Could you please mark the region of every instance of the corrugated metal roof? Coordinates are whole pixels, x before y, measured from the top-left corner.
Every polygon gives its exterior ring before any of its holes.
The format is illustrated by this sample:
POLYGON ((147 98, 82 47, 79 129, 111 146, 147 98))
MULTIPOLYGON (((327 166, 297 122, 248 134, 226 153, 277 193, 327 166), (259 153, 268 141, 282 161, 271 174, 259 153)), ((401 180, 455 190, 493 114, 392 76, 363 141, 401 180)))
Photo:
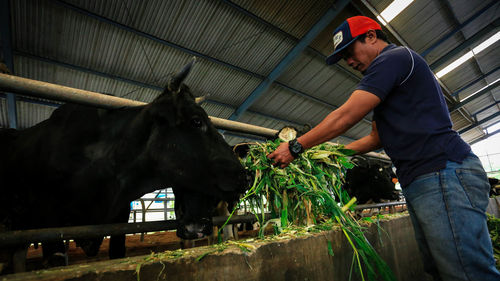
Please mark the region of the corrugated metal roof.
POLYGON ((42 105, 30 103, 29 102, 17 101, 18 112, 28 112, 31 114, 18 114, 18 128, 28 128, 35 125, 41 121, 49 118, 52 113, 55 109, 54 107, 50 107, 42 105))
POLYGON ((474 139, 474 140, 483 136, 484 136, 485 132, 480 128, 479 127, 468 131, 462 134, 461 136, 466 139, 474 139))
MULTIPOLYGON (((21 0, 11 1, 14 62, 16 74, 25 77, 149 102, 159 94, 169 75, 186 63, 196 52, 201 57, 186 81, 195 95, 209 94, 210 101, 202 105, 209 115, 228 118, 323 15, 335 1, 327 0, 303 1, 256 1, 180 0, 172 1, 66 0, 67 5, 57 1, 40 1, 21 0)), ((288 123, 316 125, 332 110, 345 102, 362 76, 358 73, 352 73, 344 62, 327 67, 323 59, 333 51, 332 30, 347 17, 361 13, 352 5, 348 5, 310 44, 284 71, 274 84, 238 120, 276 129, 288 123)), ((425 50, 491 2, 478 0, 449 1, 450 8, 441 0, 416 0, 389 24, 417 53, 425 50)), ((454 92, 499 66, 500 47, 498 42, 441 79, 443 85, 454 92)), ((430 64, 497 19, 500 5, 496 4, 456 34, 442 43, 425 57, 430 64)), ((470 115, 500 99, 499 89, 495 89, 451 115, 456 130, 471 125, 470 115)), ((30 105, 18 100, 18 117, 21 129, 46 119, 53 106, 42 112, 43 105, 30 105)), ((500 70, 464 90, 457 96, 460 100, 499 78, 500 70)), ((361 138, 371 130, 370 113, 365 120, 344 134, 353 139, 361 138)), ((463 135, 464 139, 471 141, 484 135, 480 127, 463 135)), ((498 104, 477 115, 478 121, 499 112, 498 104)), ((1 103, 0 126, 8 127, 5 99, 1 103)), ((380 13, 389 4, 390 0, 377 1, 371 0, 370 4, 380 13)), ((227 139, 236 141, 243 138, 230 135, 227 139)), ((354 5, 364 7, 360 1, 356 0, 354 5)))

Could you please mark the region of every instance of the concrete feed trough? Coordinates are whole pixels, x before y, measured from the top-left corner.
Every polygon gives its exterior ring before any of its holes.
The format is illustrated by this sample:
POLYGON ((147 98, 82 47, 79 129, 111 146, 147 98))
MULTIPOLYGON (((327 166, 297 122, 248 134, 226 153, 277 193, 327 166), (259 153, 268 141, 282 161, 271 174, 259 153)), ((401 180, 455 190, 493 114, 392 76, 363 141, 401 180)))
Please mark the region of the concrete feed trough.
MULTIPOLYGON (((352 257, 352 249, 339 229, 317 233, 310 233, 297 237, 286 235, 269 239, 244 242, 250 251, 243 251, 235 242, 219 253, 216 246, 201 247, 182 251, 171 251, 143 256, 56 268, 48 270, 2 276, 2 280, 142 280, 274 280, 348 280, 352 257), (333 257, 328 253, 328 240, 333 245, 333 257)), ((376 225, 370 225, 365 233, 368 239, 391 268, 398 280, 426 280, 409 217, 405 215, 397 215, 379 223, 384 231, 380 231, 376 225)), ((359 280, 358 275, 352 280, 359 280)))

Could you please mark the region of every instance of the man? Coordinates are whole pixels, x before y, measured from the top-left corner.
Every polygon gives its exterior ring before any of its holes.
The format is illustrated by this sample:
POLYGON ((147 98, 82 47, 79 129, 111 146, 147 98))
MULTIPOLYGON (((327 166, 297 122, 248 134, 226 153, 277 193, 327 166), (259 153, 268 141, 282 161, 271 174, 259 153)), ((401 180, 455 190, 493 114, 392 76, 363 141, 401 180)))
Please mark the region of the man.
POLYGON ((389 44, 378 23, 367 17, 357 16, 348 19, 333 32, 334 53, 327 58, 327 64, 333 64, 342 59, 351 67, 364 75, 357 88, 343 105, 328 115, 320 124, 304 135, 287 143, 283 143, 272 153, 267 156, 277 164, 284 168, 305 149, 312 147, 342 134, 373 110, 372 130, 370 134, 347 145, 346 148, 354 150, 361 154, 383 147, 397 168, 397 174, 407 201, 418 244, 424 258, 425 269, 437 280, 500 280, 500 275, 495 266, 491 242, 487 228, 485 212, 488 202, 489 185, 483 168, 478 158, 472 153, 468 144, 453 130, 446 103, 439 85, 424 59, 415 52, 407 48, 389 44))

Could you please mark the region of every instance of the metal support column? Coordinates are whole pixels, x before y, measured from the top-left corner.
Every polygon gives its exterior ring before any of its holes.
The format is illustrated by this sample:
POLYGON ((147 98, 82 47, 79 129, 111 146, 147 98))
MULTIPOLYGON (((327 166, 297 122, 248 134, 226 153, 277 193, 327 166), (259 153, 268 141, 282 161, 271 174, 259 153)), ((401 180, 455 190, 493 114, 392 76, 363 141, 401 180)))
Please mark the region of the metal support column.
MULTIPOLYGON (((12 44, 10 8, 9 0, 0 0, 0 31, 3 54, 7 68, 9 69, 12 74, 15 74, 14 70, 12 52, 12 44)), ((7 106, 9 126, 10 128, 17 129, 17 119, 16 96, 13 94, 8 92, 6 93, 7 101, 7 106)))

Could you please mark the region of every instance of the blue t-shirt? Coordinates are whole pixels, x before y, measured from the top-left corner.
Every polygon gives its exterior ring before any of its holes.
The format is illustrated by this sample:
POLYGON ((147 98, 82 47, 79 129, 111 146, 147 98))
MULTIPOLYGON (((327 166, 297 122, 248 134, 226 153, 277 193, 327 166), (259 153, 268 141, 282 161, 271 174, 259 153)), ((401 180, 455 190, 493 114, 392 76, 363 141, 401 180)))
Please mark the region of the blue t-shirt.
POLYGON ((375 58, 363 74, 364 76, 357 88, 374 94, 380 98, 381 102, 374 110, 373 119, 376 123, 380 139, 385 151, 391 159, 397 170, 397 176, 403 188, 409 185, 415 177, 445 168, 447 160, 461 163, 470 151, 470 146, 462 140, 458 133, 452 130, 452 124, 446 103, 439 84, 425 61, 419 54, 407 48, 390 44, 375 58))

